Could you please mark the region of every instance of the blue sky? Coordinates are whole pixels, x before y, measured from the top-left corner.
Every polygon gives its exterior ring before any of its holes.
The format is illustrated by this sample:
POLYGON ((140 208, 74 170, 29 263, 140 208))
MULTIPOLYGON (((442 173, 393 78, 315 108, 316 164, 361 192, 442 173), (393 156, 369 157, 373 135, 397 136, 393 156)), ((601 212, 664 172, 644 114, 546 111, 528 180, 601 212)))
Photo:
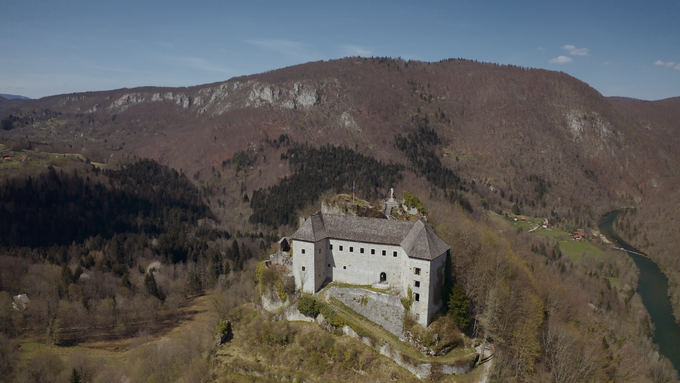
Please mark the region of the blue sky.
POLYGON ((335 59, 350 56, 386 56, 436 62, 450 57, 562 71, 586 82, 606 96, 624 96, 650 100, 680 96, 680 1, 518 1, 297 1, 293 2, 269 1, 81 1, 1 0, 0 5, 0 93, 18 94, 34 98, 57 94, 141 86, 188 86, 223 81, 235 76, 258 73, 310 61, 335 59))

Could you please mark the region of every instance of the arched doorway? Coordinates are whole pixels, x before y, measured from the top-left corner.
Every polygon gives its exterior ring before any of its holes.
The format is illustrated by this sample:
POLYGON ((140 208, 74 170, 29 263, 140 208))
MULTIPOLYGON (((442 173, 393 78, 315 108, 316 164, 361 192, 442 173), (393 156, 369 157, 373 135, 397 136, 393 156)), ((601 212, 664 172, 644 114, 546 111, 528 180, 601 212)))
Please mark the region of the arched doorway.
POLYGON ((386 273, 384 272, 383 271, 380 275, 380 283, 386 282, 386 273))

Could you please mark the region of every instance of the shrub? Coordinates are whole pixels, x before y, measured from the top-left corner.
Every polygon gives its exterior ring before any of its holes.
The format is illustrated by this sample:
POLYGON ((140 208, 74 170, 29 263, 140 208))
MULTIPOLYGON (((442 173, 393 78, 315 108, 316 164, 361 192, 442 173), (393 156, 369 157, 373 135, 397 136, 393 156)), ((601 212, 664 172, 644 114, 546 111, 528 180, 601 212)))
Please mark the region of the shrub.
POLYGON ((258 263, 256 268, 255 275, 258 282, 261 294, 264 294, 268 289, 275 288, 278 295, 282 301, 286 301, 286 294, 284 288, 283 279, 281 275, 267 268, 265 262, 263 261, 258 263))
POLYGON ((347 325, 347 319, 339 315, 328 305, 319 301, 321 307, 320 311, 323 315, 327 322, 333 326, 338 327, 342 327, 347 325))
POLYGON ((297 306, 299 311, 304 314, 316 317, 320 313, 319 308, 317 300, 309 296, 306 295, 301 297, 298 301, 297 306))
POLYGON ((232 326, 230 321, 220 321, 214 331, 214 334, 217 335, 224 336, 228 336, 232 331, 232 326))
POLYGON ((423 205, 422 203, 417 196, 411 193, 404 191, 403 194, 404 199, 407 206, 411 207, 415 207, 420 213, 425 214, 426 214, 426 210, 423 205))
POLYGON ((298 310, 302 313, 307 315, 316 316, 321 313, 329 324, 336 327, 341 327, 347 325, 347 320, 343 317, 337 314, 329 305, 314 298, 306 295, 301 297, 298 301, 298 310))
POLYGON ((462 287, 458 284, 455 284, 451 293, 448 304, 449 313, 454 320, 459 329, 465 329, 469 324, 469 313, 468 309, 469 305, 469 299, 462 287))
POLYGON ((412 291, 410 286, 408 286, 407 295, 407 297, 401 298, 401 301, 406 311, 409 311, 415 299, 412 291))

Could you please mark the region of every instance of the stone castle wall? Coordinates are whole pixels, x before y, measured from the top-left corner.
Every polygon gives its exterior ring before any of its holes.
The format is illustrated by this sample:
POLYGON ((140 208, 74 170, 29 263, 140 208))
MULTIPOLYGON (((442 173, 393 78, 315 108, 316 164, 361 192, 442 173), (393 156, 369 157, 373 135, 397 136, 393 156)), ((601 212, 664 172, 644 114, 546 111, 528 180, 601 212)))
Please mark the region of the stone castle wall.
POLYGON ((403 332, 403 319, 405 311, 403 306, 399 297, 358 288, 341 288, 333 286, 328 289, 326 294, 339 300, 356 312, 379 325, 399 337, 401 337, 403 332))

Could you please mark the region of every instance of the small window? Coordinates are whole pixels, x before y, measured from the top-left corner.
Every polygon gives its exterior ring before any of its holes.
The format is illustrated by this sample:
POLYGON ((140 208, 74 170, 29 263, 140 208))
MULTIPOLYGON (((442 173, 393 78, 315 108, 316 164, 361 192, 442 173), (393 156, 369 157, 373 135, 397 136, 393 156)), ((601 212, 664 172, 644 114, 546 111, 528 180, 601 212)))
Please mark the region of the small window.
POLYGON ((333 245, 332 244, 328 245, 330 246, 330 250, 334 249, 333 248, 333 245))
POLYGON ((305 271, 305 267, 303 265, 301 269, 303 270, 301 271, 305 271))
POLYGON ((374 255, 375 253, 375 249, 371 249, 371 254, 374 255))
POLYGON ((318 249, 319 254, 321 254, 321 248, 318 249))
POLYGON ((420 281, 414 281, 414 285, 416 288, 420 287, 420 281))
POLYGON ((394 251, 393 253, 393 257, 397 257, 397 251, 394 251))
POLYGON ((305 249, 303 249, 301 250, 302 254, 305 254, 305 249))
POLYGON ((343 250, 343 246, 341 244, 339 247, 340 252, 341 251, 343 250))
POLYGON ((350 247, 349 250, 349 252, 353 252, 353 247, 350 247))
POLYGON ((382 250, 382 255, 385 256, 386 256, 386 250, 382 250))
POLYGON ((364 252, 364 248, 360 248, 360 253, 363 254, 364 252))
POLYGON ((346 269, 346 266, 343 266, 343 269, 346 269))
POLYGON ((421 273, 421 269, 419 268, 415 268, 415 275, 420 275, 421 273))
POLYGON ((420 314, 418 313, 416 313, 416 321, 420 320, 420 314))
POLYGON ((331 266, 329 263, 328 265, 329 269, 331 266))
POLYGON ((420 296, 417 292, 415 295, 415 301, 419 301, 420 300, 420 296))

